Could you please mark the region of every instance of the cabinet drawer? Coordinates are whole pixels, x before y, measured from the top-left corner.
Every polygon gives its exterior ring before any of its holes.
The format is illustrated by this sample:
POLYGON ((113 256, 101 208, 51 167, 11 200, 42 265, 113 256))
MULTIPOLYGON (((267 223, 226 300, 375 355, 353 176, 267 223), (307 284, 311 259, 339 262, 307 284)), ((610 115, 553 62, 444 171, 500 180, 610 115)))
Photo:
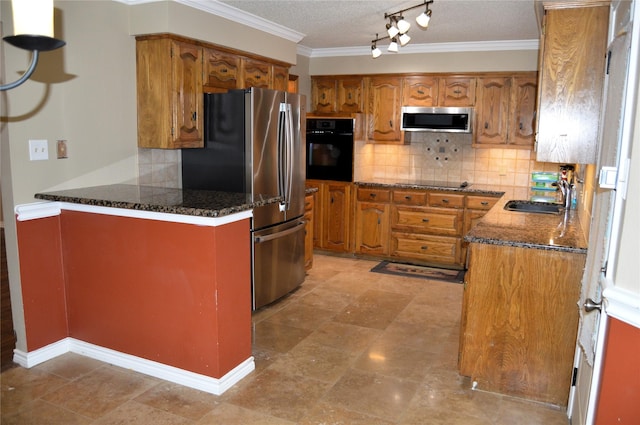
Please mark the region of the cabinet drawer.
POLYGON ((394 190, 392 195, 394 203, 404 205, 426 205, 427 197, 427 192, 411 191, 404 191, 394 190))
POLYGON ((358 188, 357 197, 358 201, 371 202, 389 202, 390 198, 390 190, 378 189, 358 188))
POLYGON ((499 198, 495 197, 473 196, 468 196, 466 200, 466 208, 473 209, 488 210, 495 205, 499 198))
POLYGON ((429 195, 429 205, 436 207, 459 208, 463 208, 464 206, 465 195, 432 192, 429 195))
POLYGON ((461 243, 459 238, 410 234, 404 233, 393 232, 391 239, 391 255, 395 257, 400 257, 421 260, 427 262, 447 264, 455 264, 459 262, 459 255, 461 243))
POLYGON ((428 208, 395 207, 393 210, 392 225, 395 230, 403 230, 412 232, 454 236, 461 236, 463 214, 463 210, 448 210, 428 208))

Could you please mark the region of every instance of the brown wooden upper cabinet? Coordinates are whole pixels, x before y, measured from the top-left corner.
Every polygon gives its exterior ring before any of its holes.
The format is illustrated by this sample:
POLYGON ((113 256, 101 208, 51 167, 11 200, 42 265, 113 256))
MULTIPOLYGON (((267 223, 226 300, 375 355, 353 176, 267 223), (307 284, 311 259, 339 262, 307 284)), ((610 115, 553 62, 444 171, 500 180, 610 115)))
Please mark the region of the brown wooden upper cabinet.
POLYGON ((403 133, 400 129, 400 125, 402 77, 383 76, 385 77, 371 77, 368 81, 367 136, 369 140, 383 142, 404 143, 403 133))
POLYGON ((314 113, 358 113, 363 112, 364 98, 364 79, 360 76, 352 76, 343 78, 332 76, 324 76, 320 77, 312 77, 312 109, 314 113))
POLYGON ((219 92, 250 87, 272 88, 279 90, 287 90, 289 77, 287 64, 242 55, 232 50, 169 34, 155 34, 136 37, 137 90, 138 114, 138 146, 142 148, 157 148, 168 149, 195 148, 203 146, 203 94, 219 92))
POLYGON ((197 45, 167 38, 143 38, 136 41, 138 146, 144 148, 191 148, 203 146, 203 80, 203 48, 197 45))
POLYGON ((476 78, 464 76, 458 77, 452 76, 448 76, 439 79, 439 100, 438 104, 441 106, 448 106, 467 107, 475 105, 476 97, 475 93, 476 87, 476 78))
POLYGON ((532 148, 534 141, 535 104, 537 89, 535 73, 526 73, 516 76, 502 76, 478 78, 477 91, 474 143, 475 147, 501 147, 532 148))
POLYGON ((242 68, 242 75, 243 87, 247 87, 270 88, 272 80, 272 72, 271 65, 262 61, 246 58, 242 58, 241 64, 242 68))
POLYGON ((609 6, 602 3, 585 3, 583 7, 569 7, 562 2, 552 3, 544 2, 543 28, 540 46, 538 108, 536 151, 538 161, 570 163, 596 163, 601 109, 602 105, 609 13, 609 6))
POLYGON ((403 95, 402 106, 413 106, 430 107, 437 106, 438 102, 438 88, 439 81, 437 77, 425 76, 408 76, 403 79, 402 97, 403 95))
POLYGON ((236 55, 218 50, 214 49, 204 49, 205 59, 205 78, 204 80, 205 90, 210 92, 215 91, 222 92, 230 89, 234 89, 238 87, 238 82, 240 78, 240 58, 236 55), (209 90, 210 87, 214 90, 209 90))

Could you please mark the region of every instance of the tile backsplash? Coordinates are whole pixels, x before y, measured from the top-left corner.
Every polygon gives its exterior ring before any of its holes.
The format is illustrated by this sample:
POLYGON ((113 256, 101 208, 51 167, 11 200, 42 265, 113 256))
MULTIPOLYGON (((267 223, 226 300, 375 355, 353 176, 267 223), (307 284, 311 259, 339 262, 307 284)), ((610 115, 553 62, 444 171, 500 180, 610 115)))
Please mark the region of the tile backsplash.
POLYGON ((138 168, 139 172, 138 183, 141 185, 147 185, 174 188, 181 188, 182 184, 181 177, 181 151, 178 149, 174 150, 168 149, 152 149, 138 148, 138 168))
POLYGON ((405 145, 373 144, 361 141, 356 142, 355 157, 355 180, 396 179, 433 180, 437 181, 456 182, 468 181, 469 183, 502 186, 513 186, 530 187, 531 171, 558 171, 558 164, 537 162, 531 151, 524 149, 513 149, 475 148, 471 146, 472 134, 442 133, 426 133, 414 132, 406 135, 411 140, 405 145))
MULTIPOLYGON (((558 171, 559 164, 536 162, 533 152, 523 149, 504 149, 472 148, 470 134, 442 133, 416 133, 407 134, 409 142, 403 145, 376 144, 359 141, 355 142, 355 181, 365 181, 379 179, 397 179, 430 180, 452 182, 468 181, 473 184, 526 187, 530 187, 531 171, 558 171)), ((148 149, 138 148, 139 184, 177 188, 181 187, 181 150, 148 149)))

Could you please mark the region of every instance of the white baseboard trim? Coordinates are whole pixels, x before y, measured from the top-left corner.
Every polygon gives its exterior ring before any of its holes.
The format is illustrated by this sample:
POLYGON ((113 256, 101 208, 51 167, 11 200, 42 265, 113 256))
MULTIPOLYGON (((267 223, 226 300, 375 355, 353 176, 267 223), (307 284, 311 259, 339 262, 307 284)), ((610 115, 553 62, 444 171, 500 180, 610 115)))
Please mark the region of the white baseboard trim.
POLYGON ((120 352, 71 338, 66 338, 37 350, 27 353, 20 350, 14 350, 14 361, 22 367, 29 368, 66 353, 71 352, 144 374, 216 395, 220 395, 230 388, 255 369, 254 357, 250 357, 241 363, 221 378, 214 378, 120 352))

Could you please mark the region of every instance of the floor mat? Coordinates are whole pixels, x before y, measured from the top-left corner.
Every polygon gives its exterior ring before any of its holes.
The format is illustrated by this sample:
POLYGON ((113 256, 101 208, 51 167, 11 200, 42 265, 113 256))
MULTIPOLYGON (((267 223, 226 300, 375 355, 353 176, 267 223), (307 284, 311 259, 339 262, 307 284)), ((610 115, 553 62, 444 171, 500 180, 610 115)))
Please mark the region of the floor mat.
POLYGON ((464 271, 460 270, 453 270, 438 268, 405 264, 383 261, 371 269, 372 272, 428 279, 444 281, 454 283, 462 283, 464 278, 464 271))

